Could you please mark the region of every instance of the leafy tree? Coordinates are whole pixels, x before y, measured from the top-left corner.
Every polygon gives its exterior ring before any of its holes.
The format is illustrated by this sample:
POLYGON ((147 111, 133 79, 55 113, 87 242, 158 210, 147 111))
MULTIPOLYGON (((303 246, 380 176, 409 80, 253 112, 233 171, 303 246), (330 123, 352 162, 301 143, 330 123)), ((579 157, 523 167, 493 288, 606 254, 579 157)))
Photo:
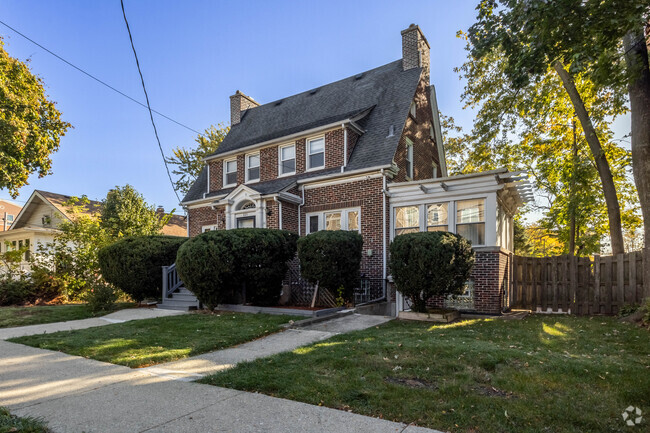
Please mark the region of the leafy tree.
POLYGON ((620 226, 616 193, 597 134, 575 79, 578 74, 585 74, 598 88, 607 89, 619 96, 629 93, 632 115, 632 153, 634 174, 645 220, 646 237, 650 238, 650 137, 650 127, 647 120, 650 116, 650 72, 648 68, 648 54, 644 30, 650 14, 650 3, 646 0, 636 2, 615 0, 556 0, 551 2, 540 0, 527 1, 519 0, 486 0, 479 4, 477 22, 469 30, 471 58, 485 58, 496 51, 504 53, 506 60, 503 72, 504 84, 516 90, 525 88, 546 74, 550 67, 556 72, 572 102, 597 166, 606 199, 613 253, 623 252, 623 239, 620 226))
POLYGON ((12 57, 5 51, 3 42, 0 37, 0 189, 7 189, 14 199, 18 194, 18 189, 26 184, 30 174, 37 171, 40 178, 51 173, 51 162, 50 155, 59 148, 60 139, 71 125, 61 119, 61 113, 56 109, 55 104, 47 99, 42 80, 31 72, 26 64, 12 57))
MULTIPOLYGON (((447 138, 450 169, 459 172, 470 172, 505 166, 512 170, 523 169, 532 174, 535 185, 545 201, 540 207, 545 213, 544 227, 554 232, 569 254, 576 252, 584 254, 599 252, 600 240, 611 227, 606 196, 598 184, 599 173, 597 161, 587 149, 587 139, 583 131, 577 129, 572 102, 557 74, 550 68, 534 82, 529 82, 522 88, 513 88, 506 79, 507 56, 497 49, 482 57, 469 57, 468 61, 456 70, 468 81, 462 98, 468 106, 479 109, 472 134, 464 134, 454 124, 452 118, 443 118, 447 138)), ((618 212, 619 228, 613 231, 620 231, 621 214, 626 222, 626 231, 633 230, 638 206, 634 189, 628 175, 630 154, 614 142, 610 125, 614 118, 626 111, 623 97, 597 86, 583 74, 578 74, 574 82, 582 96, 583 104, 591 113, 590 121, 599 138, 604 144, 601 148, 601 157, 605 159, 609 175, 617 191, 616 202, 622 205, 618 212)))
POLYGON ((187 193, 205 165, 203 158, 215 152, 220 144, 228 133, 230 128, 219 123, 217 126, 212 125, 195 139, 197 145, 191 148, 179 147, 173 149, 173 156, 166 159, 168 163, 177 167, 171 171, 180 178, 174 183, 175 188, 185 194, 187 193))
POLYGON ((67 204, 70 221, 63 221, 59 227, 60 232, 56 236, 53 242, 40 246, 38 251, 34 258, 34 267, 52 272, 57 279, 67 288, 65 294, 68 299, 82 299, 85 291, 90 287, 97 284, 99 279, 99 269, 97 253, 101 248, 111 243, 113 239, 101 225, 101 221, 97 214, 88 213, 88 208, 90 201, 85 195, 80 198, 72 197, 67 204))
POLYGON ((174 211, 161 217, 156 211, 154 206, 146 203, 143 196, 135 190, 132 186, 127 184, 123 187, 116 186, 115 188, 109 191, 102 205, 100 224, 110 237, 117 239, 125 236, 148 235, 160 234, 162 228, 170 219, 174 211))

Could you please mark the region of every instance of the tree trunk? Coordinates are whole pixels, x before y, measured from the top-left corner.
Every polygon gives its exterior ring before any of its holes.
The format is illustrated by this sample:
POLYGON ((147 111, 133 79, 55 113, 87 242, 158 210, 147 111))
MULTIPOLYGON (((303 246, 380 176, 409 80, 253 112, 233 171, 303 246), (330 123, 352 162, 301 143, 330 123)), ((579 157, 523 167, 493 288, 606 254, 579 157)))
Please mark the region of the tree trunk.
POLYGON ((646 296, 650 296, 650 266, 646 265, 650 262, 650 176, 650 71, 647 46, 643 29, 629 32, 624 38, 624 48, 626 55, 626 62, 630 80, 628 85, 631 113, 631 137, 632 165, 635 183, 639 196, 644 223, 644 247, 646 263, 645 284, 646 296))
POLYGON ((569 255, 573 257, 575 253, 576 233, 576 221, 575 184, 576 170, 578 158, 578 152, 575 120, 572 120, 572 129, 573 133, 572 152, 573 171, 571 176, 570 189, 569 211, 570 217, 569 247, 569 255))
POLYGON ((563 85, 571 100, 578 118, 584 131, 586 140, 592 152, 601 181, 604 195, 607 207, 612 253, 614 254, 624 253, 624 246, 621 223, 620 209, 611 170, 600 142, 592 123, 583 101, 570 74, 566 70, 562 62, 556 61, 553 66, 563 82, 563 85))

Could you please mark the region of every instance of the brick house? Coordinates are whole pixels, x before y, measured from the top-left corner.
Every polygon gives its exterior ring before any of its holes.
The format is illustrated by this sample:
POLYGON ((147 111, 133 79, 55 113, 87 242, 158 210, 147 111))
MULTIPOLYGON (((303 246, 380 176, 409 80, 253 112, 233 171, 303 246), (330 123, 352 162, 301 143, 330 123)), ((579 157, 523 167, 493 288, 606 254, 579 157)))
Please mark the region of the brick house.
POLYGON ((373 282, 371 299, 386 298, 399 308, 408 308, 397 295, 386 292, 388 245, 393 236, 405 231, 428 229, 418 206, 425 206, 429 196, 438 201, 441 195, 431 192, 443 185, 447 203, 437 210, 438 230, 443 228, 443 206, 445 217, 457 205, 467 221, 482 219, 483 229, 469 223, 446 225, 446 229, 463 231, 478 247, 491 247, 484 266, 480 253, 474 280, 489 288, 489 301, 478 302, 485 295, 475 283, 473 309, 497 314, 504 307, 493 303, 502 287, 497 281, 503 272, 500 255, 508 255, 512 238, 512 217, 521 201, 517 188, 499 179, 510 175, 504 170, 479 176, 483 183, 469 180, 476 190, 477 198, 472 202, 466 192, 453 198, 455 185, 468 183, 461 177, 447 177, 435 91, 430 82, 429 44, 418 26, 412 25, 402 32, 402 59, 317 88, 262 105, 239 91, 230 97, 231 129, 216 152, 205 159, 206 165, 181 203, 188 213, 187 230, 190 238, 206 231, 248 227, 261 227, 291 230, 302 236, 318 230, 358 230, 365 240, 361 272, 366 282, 373 282), (497 214, 497 193, 514 202, 498 211, 503 214, 501 231, 509 231, 509 238, 499 235, 500 245, 492 229, 485 227, 485 208, 497 214))

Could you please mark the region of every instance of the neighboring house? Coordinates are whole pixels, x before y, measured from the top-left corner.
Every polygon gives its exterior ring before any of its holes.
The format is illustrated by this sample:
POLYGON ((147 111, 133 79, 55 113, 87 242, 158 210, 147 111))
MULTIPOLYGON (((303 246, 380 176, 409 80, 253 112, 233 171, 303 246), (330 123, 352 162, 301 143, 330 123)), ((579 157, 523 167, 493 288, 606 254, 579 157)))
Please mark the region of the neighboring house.
POLYGON ((16 217, 22 208, 22 207, 11 202, 6 200, 0 200, 0 232, 8 230, 11 226, 16 217))
MULTIPOLYGON (((62 222, 72 220, 74 216, 67 204, 72 197, 40 190, 35 190, 15 219, 9 230, 0 233, 0 253, 27 247, 29 251, 25 253, 24 261, 21 265, 21 269, 29 270, 29 256, 38 250, 39 245, 44 246, 53 241, 56 235, 60 232, 59 227, 62 222)), ((185 236, 187 232, 185 217, 174 215, 163 229, 163 234, 178 236, 185 236)), ((91 200, 80 209, 84 214, 97 214, 100 210, 101 202, 91 200)), ((164 209, 158 208, 158 212, 164 213, 164 209)))
POLYGON ((412 25, 402 32, 402 58, 380 67, 295 95, 262 105, 239 91, 230 97, 231 129, 215 153, 205 158, 207 164, 181 203, 188 213, 188 236, 195 236, 205 231, 249 227, 262 227, 286 229, 304 235, 320 230, 356 230, 364 236, 364 251, 361 270, 363 278, 358 291, 360 301, 387 299, 397 303, 397 308, 407 308, 400 297, 386 292, 388 244, 394 236, 408 231, 445 230, 460 233, 472 241, 478 253, 474 289, 467 292, 468 301, 459 306, 475 311, 499 313, 504 306, 501 300, 508 280, 503 274, 513 237, 512 218, 522 201, 521 185, 512 181, 513 174, 503 170, 474 175, 447 177, 435 89, 430 83, 429 44, 418 26, 412 25))

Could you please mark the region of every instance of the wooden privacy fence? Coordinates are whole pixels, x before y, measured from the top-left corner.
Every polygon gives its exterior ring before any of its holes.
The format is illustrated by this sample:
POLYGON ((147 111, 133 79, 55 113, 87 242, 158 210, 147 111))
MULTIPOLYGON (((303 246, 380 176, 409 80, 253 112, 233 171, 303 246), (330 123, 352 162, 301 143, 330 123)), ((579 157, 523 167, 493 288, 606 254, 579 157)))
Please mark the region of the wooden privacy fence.
POLYGON ((539 258, 512 256, 512 264, 510 272, 511 282, 508 297, 510 308, 547 312, 563 312, 581 315, 604 314, 616 314, 622 306, 641 303, 644 298, 644 288, 643 284, 644 264, 642 251, 612 256, 576 257, 564 256, 539 258))

